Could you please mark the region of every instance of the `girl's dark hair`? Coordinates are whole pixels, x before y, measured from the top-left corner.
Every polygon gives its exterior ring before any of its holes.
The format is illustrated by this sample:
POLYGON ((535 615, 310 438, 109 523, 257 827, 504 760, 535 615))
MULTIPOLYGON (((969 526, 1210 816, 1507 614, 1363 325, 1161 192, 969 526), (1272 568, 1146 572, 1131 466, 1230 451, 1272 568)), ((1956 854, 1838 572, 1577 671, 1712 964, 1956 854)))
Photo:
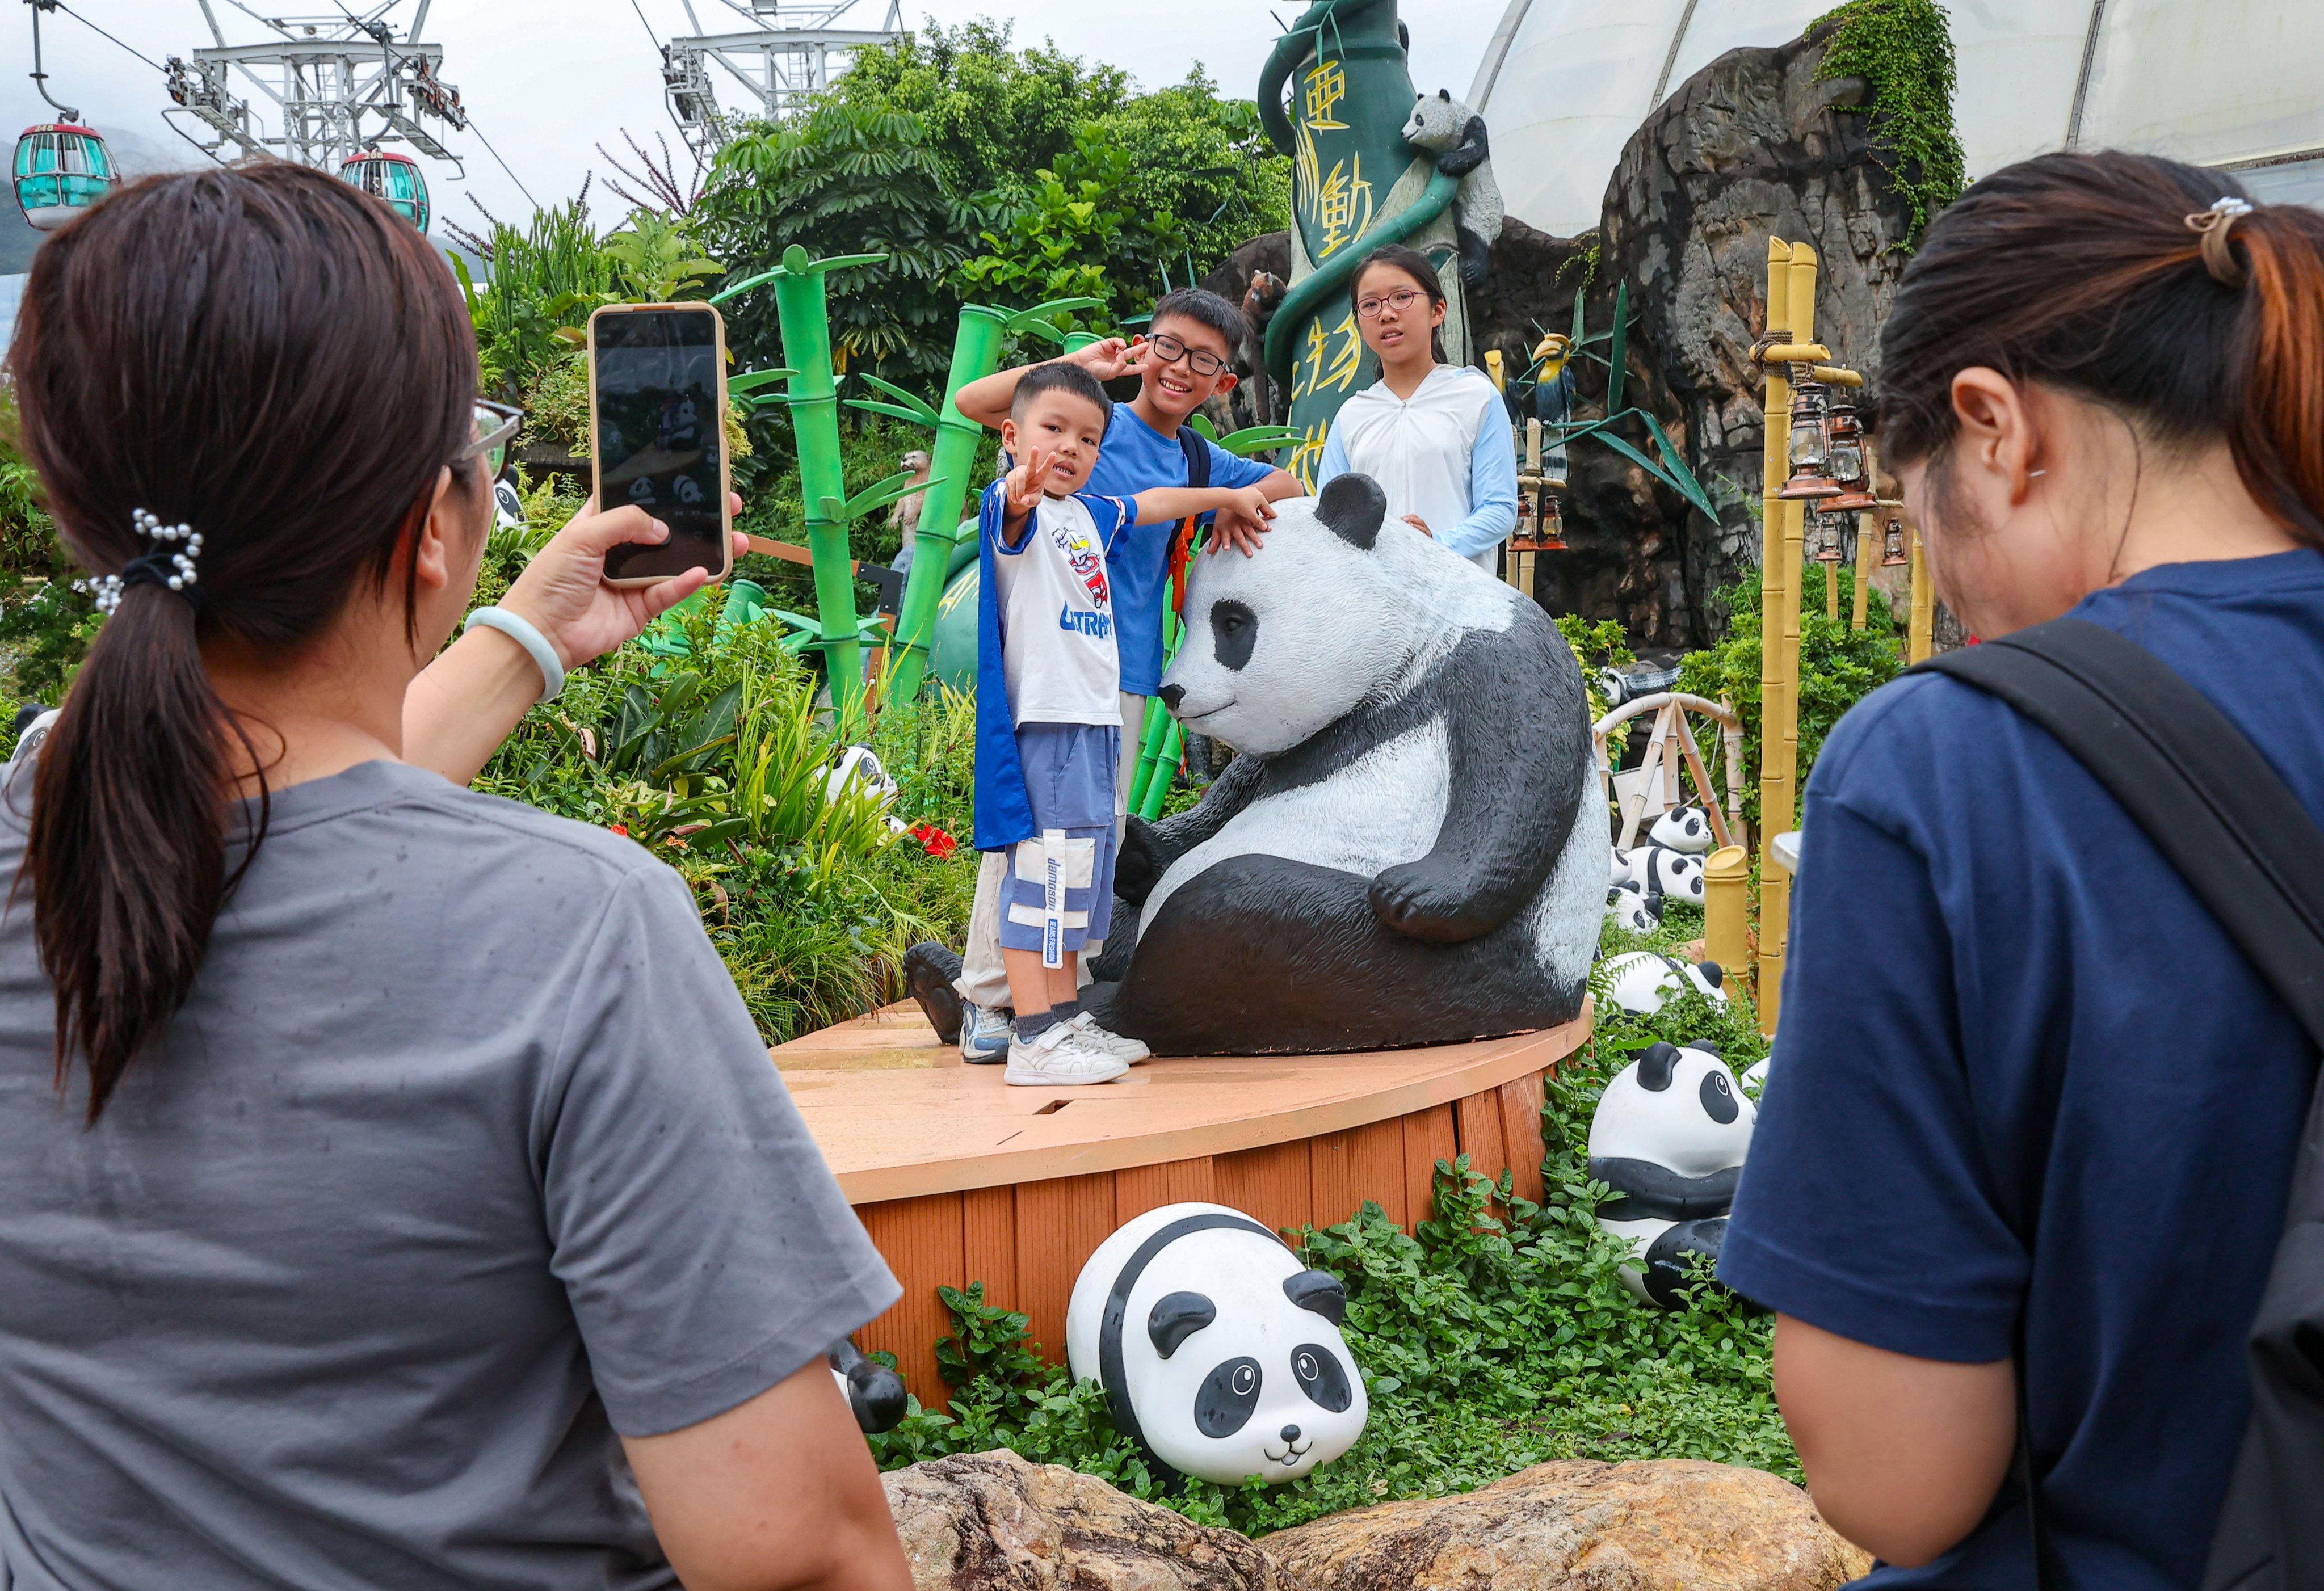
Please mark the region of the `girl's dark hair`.
POLYGON ((2169 446, 2225 436, 2247 489, 2292 537, 2324 547, 2324 214, 2300 206, 2263 206, 2234 222, 2228 245, 2245 280, 2231 287, 2210 272, 2187 216, 2246 194, 2227 175, 2155 157, 2110 152, 2045 154, 2006 168, 1973 185, 1933 223, 1904 274, 1882 337, 1878 429, 1890 462, 1941 462, 1957 432, 1950 382, 1964 367, 1987 366, 2014 380, 2048 382, 2117 409, 2144 434, 2169 446))
MULTIPOLYGON (((1433 307, 1444 306, 1448 301, 1436 268, 1423 253, 1401 244, 1387 244, 1372 250, 1360 262, 1349 280, 1349 295, 1351 312, 1360 302, 1361 280, 1373 266, 1384 264, 1406 273, 1427 296, 1433 307)), ((1440 328, 1431 329, 1432 355, 1438 363, 1447 363, 1440 328)))
POLYGON ((263 757, 211 687, 199 646, 222 642, 261 659, 288 658, 322 636, 364 581, 383 588, 398 553, 424 521, 441 471, 471 433, 476 366, 472 328, 450 274, 420 235, 382 202, 325 173, 282 162, 149 179, 112 196, 45 244, 33 258, 11 351, 24 445, 68 551, 88 571, 111 574, 151 549, 132 526, 138 508, 201 533, 198 584, 185 595, 150 582, 128 586, 97 633, 38 759, 25 860, 16 886, 32 889, 36 944, 55 993, 57 1085, 64 1090, 76 1051, 88 1068, 88 1119, 96 1120, 128 1063, 168 1023, 189 994, 219 907, 264 833, 263 757), (239 868, 229 877, 227 832, 239 767, 258 766, 258 812, 239 868))

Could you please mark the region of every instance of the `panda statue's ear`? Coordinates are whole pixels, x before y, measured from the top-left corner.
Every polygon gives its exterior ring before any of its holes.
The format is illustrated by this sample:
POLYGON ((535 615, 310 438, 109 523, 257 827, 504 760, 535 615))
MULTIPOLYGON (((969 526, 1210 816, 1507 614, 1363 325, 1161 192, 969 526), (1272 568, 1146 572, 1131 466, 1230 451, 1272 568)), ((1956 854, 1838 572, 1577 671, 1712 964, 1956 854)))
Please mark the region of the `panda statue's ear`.
POLYGON ((1715 989, 1723 989, 1725 970, 1720 963, 1710 960, 1697 963, 1696 970, 1706 982, 1715 989))
POLYGON ((1207 1296, 1193 1292, 1176 1292, 1165 1296, 1154 1305, 1148 1320, 1148 1334, 1159 1357, 1167 1360, 1188 1337, 1213 1323, 1216 1318, 1216 1307, 1207 1296))
POLYGON ((1344 1287, 1333 1274, 1317 1269, 1306 1269, 1285 1280, 1283 1286, 1286 1297, 1297 1307, 1323 1316, 1336 1327, 1343 1321, 1347 1301, 1344 1287))
POLYGON ((1641 1087, 1649 1091, 1663 1092, 1671 1086, 1676 1064, 1680 1057, 1678 1049, 1668 1042, 1656 1041, 1637 1056, 1637 1080, 1641 1087))
POLYGON ((1345 473, 1325 485, 1317 498, 1316 518, 1342 539, 1360 550, 1370 550, 1376 543, 1388 507, 1383 489, 1370 476, 1345 473))

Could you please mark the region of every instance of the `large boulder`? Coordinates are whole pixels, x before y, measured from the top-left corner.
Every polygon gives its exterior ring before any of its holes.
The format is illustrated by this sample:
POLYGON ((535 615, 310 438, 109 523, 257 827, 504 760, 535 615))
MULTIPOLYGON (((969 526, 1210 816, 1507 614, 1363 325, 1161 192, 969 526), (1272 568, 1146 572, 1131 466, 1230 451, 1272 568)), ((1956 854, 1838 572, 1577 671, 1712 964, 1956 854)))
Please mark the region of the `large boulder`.
POLYGON ((1540 1465, 1472 1493, 1445 1498, 1390 1503, 1333 1515, 1261 1539, 1258 1545, 1302 1591, 1827 1591, 1869 1570, 1870 1559, 1823 1524, 1803 1491, 1765 1471, 1689 1459, 1618 1463, 1577 1460, 1540 1465))
POLYGON ((919 1591, 1292 1591, 1271 1559, 1237 1532, 1197 1525, 1176 1512, 1130 1498, 1101 1480, 1062 1467, 1033 1464, 1007 1449, 927 1461, 883 1475, 882 1484, 919 1591))

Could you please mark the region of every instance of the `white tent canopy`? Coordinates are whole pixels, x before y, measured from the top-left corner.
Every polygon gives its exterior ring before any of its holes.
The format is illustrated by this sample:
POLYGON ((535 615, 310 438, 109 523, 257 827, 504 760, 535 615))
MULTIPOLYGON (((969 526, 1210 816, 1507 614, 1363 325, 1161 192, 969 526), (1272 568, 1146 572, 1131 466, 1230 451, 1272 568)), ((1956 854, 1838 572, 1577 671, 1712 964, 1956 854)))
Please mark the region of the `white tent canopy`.
MULTIPOLYGON (((2280 0, 1948 0, 1959 67, 1956 120, 1971 178, 2046 149, 2126 147, 2232 169, 2264 198, 2324 198, 2324 4, 2280 0)), ((1788 41, 1830 7, 1832 0, 1510 0, 1468 97, 1489 125, 1496 173, 1510 212, 1536 227, 1565 236, 1593 227, 1623 143, 1669 91, 1729 49, 1788 41)))

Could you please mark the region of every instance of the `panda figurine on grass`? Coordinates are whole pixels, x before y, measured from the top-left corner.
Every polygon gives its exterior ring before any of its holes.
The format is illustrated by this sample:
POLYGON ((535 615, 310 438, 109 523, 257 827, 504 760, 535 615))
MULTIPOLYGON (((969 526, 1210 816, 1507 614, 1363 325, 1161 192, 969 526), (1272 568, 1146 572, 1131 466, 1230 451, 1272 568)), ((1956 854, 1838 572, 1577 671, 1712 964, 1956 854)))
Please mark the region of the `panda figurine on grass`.
POLYGON ((1715 1264, 1756 1120, 1756 1108, 1716 1052, 1700 1044, 1681 1047, 1657 1041, 1609 1081, 1592 1116, 1588 1142, 1590 1174, 1612 1187, 1616 1196, 1597 1208, 1600 1228, 1628 1243, 1638 1265, 1623 1268, 1623 1279, 1640 1298, 1667 1309, 1682 1308, 1692 1262, 1698 1256, 1715 1264))
POLYGON ((1095 1251, 1076 1278, 1065 1320, 1068 1362, 1074 1377, 1099 1382, 1114 1423, 1168 1472, 1235 1486, 1256 1476, 1268 1485, 1295 1480, 1348 1451, 1363 1431, 1369 1411, 1363 1378, 1340 1331, 1347 1294, 1330 1273, 1303 1267, 1277 1234, 1229 1206, 1191 1202, 1161 1207, 1126 1222, 1095 1251))
POLYGON ((1639 950, 1606 957, 1599 965, 1599 978, 1608 1002, 1633 1014, 1650 1016, 1670 1001, 1692 989, 1719 1005, 1725 1005, 1724 969, 1715 961, 1690 962, 1657 951, 1639 950))
POLYGON ((1615 884, 1634 886, 1649 894, 1677 899, 1697 906, 1704 904, 1706 894, 1702 857, 1653 841, 1618 854, 1615 884))
POLYGON ((1117 871, 1117 921, 1136 920, 1136 944, 1115 985, 1093 985, 1085 999, 1104 1025, 1167 1055, 1365 1050, 1480 1038, 1551 1026, 1579 1013, 1606 906, 1608 847, 1593 816, 1598 781, 1582 678, 1572 651, 1540 606, 1388 514, 1379 485, 1352 474, 1333 479, 1316 499, 1283 501, 1257 555, 1196 559, 1186 595, 1186 636, 1162 682, 1161 699, 1187 730, 1234 745, 1240 754, 1194 809, 1155 825, 1130 818, 1117 871))

